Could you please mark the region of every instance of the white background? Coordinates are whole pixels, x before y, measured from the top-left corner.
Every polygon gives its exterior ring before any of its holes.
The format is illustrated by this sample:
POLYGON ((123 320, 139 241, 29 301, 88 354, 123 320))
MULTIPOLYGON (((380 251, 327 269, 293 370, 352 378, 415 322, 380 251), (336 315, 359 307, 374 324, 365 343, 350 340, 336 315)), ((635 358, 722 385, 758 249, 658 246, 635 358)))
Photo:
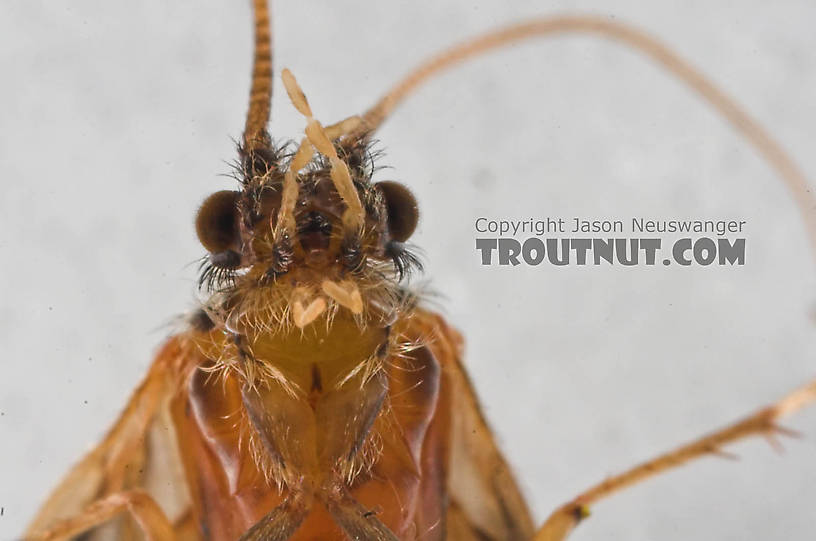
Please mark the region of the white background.
MULTIPOLYGON (((467 363, 497 435, 538 518, 602 477, 745 414, 814 376, 814 264, 796 208, 775 174, 711 109, 643 57, 595 37, 562 37, 519 45, 469 64, 425 86, 379 132, 389 168, 377 178, 402 180, 416 191, 423 216, 415 241, 424 248, 428 274, 441 310, 467 338, 467 363), (552 216, 746 219, 748 260, 743 268, 480 267, 472 224, 477 216, 520 218, 552 216)), ((194 306, 195 259, 202 255, 191 224, 197 206, 210 191, 234 187, 226 174, 247 105, 251 34, 249 1, 53 2, 6 0, 0 6, 1 67, 0 326, 0 540, 17 536, 49 489, 111 423, 144 372, 174 316, 194 306)), ((455 2, 367 2, 278 2, 274 15, 277 72, 286 65, 296 73, 318 116, 327 123, 364 109, 413 64, 446 45, 489 28, 528 16, 576 10, 606 15, 652 31, 701 68, 770 128, 811 176, 815 177, 816 3, 809 0, 770 2, 651 1, 455 2)), ((816 527, 816 407, 784 423, 804 433, 779 456, 761 439, 731 447, 740 462, 708 458, 597 504, 574 540, 811 539, 816 527)), ((299 137, 304 124, 277 87, 271 132, 277 137, 299 137)))

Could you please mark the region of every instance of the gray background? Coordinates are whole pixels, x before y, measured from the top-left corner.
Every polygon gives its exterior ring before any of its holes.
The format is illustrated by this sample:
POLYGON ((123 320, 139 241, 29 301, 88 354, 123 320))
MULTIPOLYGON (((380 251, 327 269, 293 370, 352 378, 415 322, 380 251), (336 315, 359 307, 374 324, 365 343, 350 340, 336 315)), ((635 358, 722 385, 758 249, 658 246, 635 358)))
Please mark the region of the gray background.
MULTIPOLYGON (((538 519, 564 500, 605 476, 764 405, 814 375, 814 265, 794 203, 772 171, 707 106, 639 55, 594 37, 565 37, 520 45, 462 67, 425 86, 379 132, 391 167, 379 176, 404 181, 416 191, 424 215, 415 241, 425 249, 429 282, 441 294, 437 305, 467 338, 467 362, 499 441, 515 468, 538 519), (486 268, 478 265, 472 221, 482 215, 498 218, 559 216, 747 219, 748 259, 745 268, 486 268)), ((210 191, 233 186, 225 177, 245 113, 250 56, 249 1, 51 2, 6 0, 0 5, 1 121, 0 274, 0 507, 0 540, 17 536, 46 493, 113 420, 142 375, 175 316, 194 305, 195 267, 187 265, 201 255, 191 223, 197 205, 210 191)), ((571 9, 608 15, 652 31, 699 66, 768 126, 811 176, 816 176, 813 148, 816 84, 816 3, 809 0, 775 2, 645 1, 539 2, 279 2, 275 7, 277 70, 286 65, 296 73, 318 116, 328 122, 363 109, 413 64, 443 46, 501 23, 571 9)), ((760 440, 735 445, 739 463, 709 458, 627 491, 595 507, 593 517, 575 532, 575 540, 811 539, 816 527, 816 411, 815 407, 785 423, 805 434, 780 456, 760 440)), ((274 101, 274 135, 298 138, 304 123, 279 92, 274 101)))

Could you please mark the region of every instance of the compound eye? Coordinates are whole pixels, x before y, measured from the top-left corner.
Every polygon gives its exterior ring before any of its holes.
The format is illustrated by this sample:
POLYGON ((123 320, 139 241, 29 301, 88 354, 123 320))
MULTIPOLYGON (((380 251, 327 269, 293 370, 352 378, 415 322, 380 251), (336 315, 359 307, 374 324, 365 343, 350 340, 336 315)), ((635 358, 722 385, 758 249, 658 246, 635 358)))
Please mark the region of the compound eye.
POLYGON ((405 242, 414 232, 418 222, 419 214, 417 202, 410 190, 401 184, 390 181, 376 183, 376 188, 380 190, 384 197, 386 205, 388 230, 392 239, 398 242, 405 242))
POLYGON ((240 192, 232 191, 219 191, 209 196, 201 206, 196 217, 196 232, 203 247, 213 254, 232 250, 236 250, 239 246, 240 237, 238 203, 240 192))

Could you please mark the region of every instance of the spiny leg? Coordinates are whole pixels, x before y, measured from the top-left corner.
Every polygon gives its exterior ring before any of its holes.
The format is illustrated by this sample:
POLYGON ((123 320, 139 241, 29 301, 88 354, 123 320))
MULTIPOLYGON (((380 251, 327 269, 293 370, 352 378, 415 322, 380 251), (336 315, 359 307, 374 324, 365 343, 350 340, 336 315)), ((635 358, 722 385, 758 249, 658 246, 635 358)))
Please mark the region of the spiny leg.
POLYGON ((636 483, 708 454, 723 454, 722 448, 726 445, 751 436, 760 435, 767 437, 772 443, 775 435, 779 433, 789 433, 776 424, 780 418, 796 411, 812 402, 816 402, 816 380, 789 394, 780 400, 735 423, 638 465, 622 473, 606 479, 555 510, 534 537, 534 541, 560 541, 566 538, 578 523, 589 515, 589 506, 594 503, 636 483))
POLYGON ((265 516, 240 537, 239 541, 286 541, 292 536, 308 514, 311 508, 311 498, 305 492, 292 495, 265 516))
MULTIPOLYGON (((398 541, 397 537, 371 512, 365 508, 349 494, 347 489, 340 483, 323 488, 319 494, 321 499, 329 512, 351 540, 383 541, 398 541)), ((299 492, 292 495, 265 516, 240 537, 239 541, 286 541, 292 536, 309 513, 312 505, 311 496, 306 492, 299 492)))
POLYGON ((135 520, 147 539, 151 541, 172 541, 176 539, 173 526, 156 502, 145 492, 140 489, 112 494, 95 502, 88 507, 79 515, 59 521, 46 531, 27 537, 25 541, 59 541, 69 539, 110 520, 123 511, 128 511, 135 520))
POLYGON ((240 541, 285 540, 295 532, 311 509, 313 494, 320 499, 338 523, 352 539, 364 539, 396 541, 396 536, 377 518, 347 492, 345 472, 352 468, 353 461, 369 434, 371 426, 382 408, 387 391, 387 380, 382 372, 373 367, 368 370, 360 370, 337 385, 320 400, 314 410, 301 396, 293 395, 276 383, 268 385, 245 385, 242 389, 243 402, 255 433, 269 459, 279 465, 282 478, 290 493, 286 501, 263 518, 244 534, 240 541))
POLYGON ((360 369, 348 375, 318 402, 315 409, 316 420, 320 429, 318 434, 319 458, 322 470, 336 477, 330 481, 342 483, 343 479, 353 477, 350 472, 360 450, 369 436, 373 423, 381 413, 388 389, 387 378, 380 368, 380 359, 372 358, 359 365, 360 369))
MULTIPOLYGON (((397 537, 374 513, 367 509, 351 495, 346 484, 353 468, 352 464, 369 435, 371 427, 382 408, 387 393, 388 383, 384 373, 375 367, 368 367, 346 378, 322 401, 318 403, 316 413, 321 432, 321 462, 324 468, 333 472, 333 476, 327 479, 319 491, 318 496, 334 519, 351 540, 397 541, 397 537)), ((378 362, 372 359, 369 363, 378 362)))
POLYGON ((349 494, 348 490, 341 484, 337 484, 331 489, 324 490, 321 494, 324 504, 329 512, 351 540, 380 541, 399 541, 398 537, 384 524, 378 519, 374 513, 368 510, 349 494))

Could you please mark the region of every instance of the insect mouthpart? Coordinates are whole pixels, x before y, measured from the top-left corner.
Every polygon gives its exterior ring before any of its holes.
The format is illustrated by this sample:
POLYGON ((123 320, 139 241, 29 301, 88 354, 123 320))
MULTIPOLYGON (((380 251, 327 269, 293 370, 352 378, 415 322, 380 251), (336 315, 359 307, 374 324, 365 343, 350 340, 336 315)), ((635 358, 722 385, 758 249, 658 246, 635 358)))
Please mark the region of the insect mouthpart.
POLYGON ((325 214, 312 209, 297 219, 297 238, 305 255, 307 264, 314 264, 325 263, 326 259, 326 252, 329 248, 331 235, 333 230, 332 224, 329 218, 325 214))
MULTIPOLYGON (((322 213, 318 211, 312 210, 303 215, 298 221, 298 235, 313 234, 319 233, 326 237, 330 236, 332 229, 332 225, 329 219, 322 213)), ((301 238, 301 244, 303 241, 301 238)))

